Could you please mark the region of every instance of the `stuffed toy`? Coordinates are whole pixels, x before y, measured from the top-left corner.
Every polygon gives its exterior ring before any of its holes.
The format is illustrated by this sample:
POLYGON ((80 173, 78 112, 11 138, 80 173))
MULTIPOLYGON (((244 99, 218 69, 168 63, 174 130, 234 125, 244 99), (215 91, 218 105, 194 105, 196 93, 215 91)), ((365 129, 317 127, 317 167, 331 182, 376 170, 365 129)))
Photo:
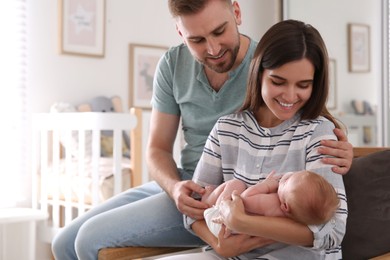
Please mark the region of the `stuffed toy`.
MULTIPOLYGON (((110 113, 119 112, 119 113, 123 112, 122 107, 122 103, 120 97, 116 96, 110 98, 103 96, 97 96, 91 100, 86 104, 82 104, 78 106, 78 111, 83 112, 105 112, 110 113)), ((111 157, 113 153, 113 132, 109 130, 105 130, 101 132, 101 155, 105 157, 111 157)), ((122 148, 123 156, 130 157, 130 140, 128 132, 123 132, 122 144, 122 148)))

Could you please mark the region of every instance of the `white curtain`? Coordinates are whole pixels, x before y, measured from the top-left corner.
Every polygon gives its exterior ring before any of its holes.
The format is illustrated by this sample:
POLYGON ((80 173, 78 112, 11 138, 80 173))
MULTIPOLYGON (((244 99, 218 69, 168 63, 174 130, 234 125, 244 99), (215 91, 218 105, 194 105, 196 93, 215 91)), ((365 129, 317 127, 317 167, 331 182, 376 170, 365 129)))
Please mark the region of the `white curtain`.
POLYGON ((1 35, 0 46, 0 87, 1 91, 0 98, 0 118, 1 122, 0 131, 0 208, 3 207, 15 206, 20 201, 26 200, 23 190, 25 189, 28 178, 27 169, 26 142, 28 137, 26 111, 26 52, 27 45, 26 20, 26 0, 2 0, 0 3, 0 31, 1 35))

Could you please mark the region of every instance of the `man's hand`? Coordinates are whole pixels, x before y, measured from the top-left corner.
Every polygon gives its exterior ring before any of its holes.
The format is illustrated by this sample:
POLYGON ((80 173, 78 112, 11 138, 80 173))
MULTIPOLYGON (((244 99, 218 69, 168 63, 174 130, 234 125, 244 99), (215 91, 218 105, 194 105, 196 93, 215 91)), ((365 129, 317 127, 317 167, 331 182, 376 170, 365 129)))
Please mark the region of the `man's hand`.
POLYGON ((208 205, 205 203, 194 199, 190 196, 195 192, 201 195, 206 191, 200 186, 192 181, 181 181, 176 183, 173 189, 172 197, 175 202, 176 206, 181 213, 190 217, 191 218, 199 220, 204 218, 203 214, 204 210, 208 208, 208 205))
POLYGON ((319 148, 319 152, 326 155, 335 156, 331 157, 323 158, 322 161, 327 164, 336 165, 332 168, 333 172, 344 175, 348 172, 351 166, 353 157, 353 149, 352 145, 348 142, 347 137, 341 129, 335 128, 334 132, 338 139, 338 141, 330 140, 321 140, 322 147, 319 148))

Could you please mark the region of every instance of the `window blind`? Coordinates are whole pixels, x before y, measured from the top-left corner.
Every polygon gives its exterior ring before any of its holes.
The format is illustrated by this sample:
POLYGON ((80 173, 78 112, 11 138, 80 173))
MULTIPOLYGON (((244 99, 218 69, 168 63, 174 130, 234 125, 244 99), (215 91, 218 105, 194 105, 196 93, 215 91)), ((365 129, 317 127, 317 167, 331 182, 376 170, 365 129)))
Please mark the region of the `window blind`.
POLYGON ((26 110, 26 70, 27 41, 26 24, 27 21, 26 16, 26 0, 0 1, 0 31, 2 35, 1 39, 0 56, 0 85, 1 89, 0 100, 0 119, 2 122, 0 130, 0 207, 5 207, 14 206, 26 196, 23 192, 27 179, 27 149, 26 143, 28 136, 26 110))

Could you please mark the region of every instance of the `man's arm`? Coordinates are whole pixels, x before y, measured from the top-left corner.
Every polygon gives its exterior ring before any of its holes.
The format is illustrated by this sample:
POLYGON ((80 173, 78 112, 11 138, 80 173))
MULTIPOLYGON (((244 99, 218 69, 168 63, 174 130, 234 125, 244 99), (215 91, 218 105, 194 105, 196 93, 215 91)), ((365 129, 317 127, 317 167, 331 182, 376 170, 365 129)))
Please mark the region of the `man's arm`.
POLYGON ((349 170, 351 166, 353 157, 353 149, 352 145, 348 141, 347 137, 341 129, 335 128, 334 132, 338 139, 338 141, 330 140, 321 140, 321 146, 318 151, 322 154, 333 156, 333 157, 322 158, 322 161, 327 164, 336 165, 332 169, 333 172, 340 174, 346 174, 349 170))
POLYGON ((194 192, 201 194, 205 191, 203 188, 191 181, 181 181, 176 164, 173 157, 173 148, 180 120, 179 116, 163 113, 153 109, 151 116, 149 134, 146 155, 146 160, 149 172, 154 180, 160 185, 175 202, 180 212, 189 216, 197 218, 203 218, 203 211, 208 205, 194 199, 189 196, 194 192))

